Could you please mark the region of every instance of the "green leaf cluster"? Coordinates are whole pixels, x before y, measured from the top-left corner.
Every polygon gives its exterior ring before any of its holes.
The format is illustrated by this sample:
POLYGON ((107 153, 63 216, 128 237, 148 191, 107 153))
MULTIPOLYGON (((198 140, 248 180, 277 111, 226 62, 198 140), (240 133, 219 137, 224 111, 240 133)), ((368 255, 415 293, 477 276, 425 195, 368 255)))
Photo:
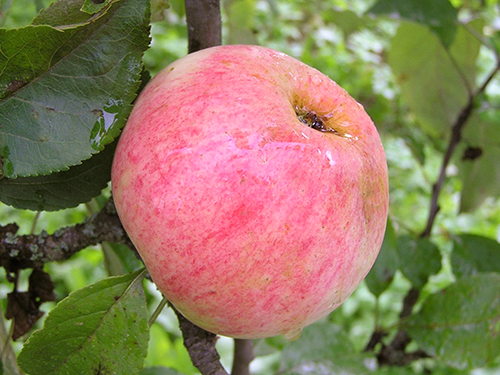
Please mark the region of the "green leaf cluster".
POLYGON ((1 48, 0 61, 0 200, 15 207, 36 210, 50 210, 73 207, 98 195, 108 182, 113 149, 107 151, 107 156, 97 155, 117 137, 126 120, 140 84, 143 54, 149 43, 149 2, 134 0, 108 1, 93 7, 91 1, 55 1, 36 17, 30 25, 16 29, 0 29, 1 48))

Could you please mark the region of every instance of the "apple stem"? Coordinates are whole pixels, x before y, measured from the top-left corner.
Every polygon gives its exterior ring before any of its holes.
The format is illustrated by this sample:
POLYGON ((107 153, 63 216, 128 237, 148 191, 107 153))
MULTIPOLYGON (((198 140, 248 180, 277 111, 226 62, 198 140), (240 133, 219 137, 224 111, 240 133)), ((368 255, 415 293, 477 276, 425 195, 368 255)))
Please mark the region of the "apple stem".
POLYGON ((254 360, 253 347, 254 343, 253 340, 241 339, 234 339, 234 355, 232 368, 231 375, 250 375, 249 367, 250 363, 254 360))

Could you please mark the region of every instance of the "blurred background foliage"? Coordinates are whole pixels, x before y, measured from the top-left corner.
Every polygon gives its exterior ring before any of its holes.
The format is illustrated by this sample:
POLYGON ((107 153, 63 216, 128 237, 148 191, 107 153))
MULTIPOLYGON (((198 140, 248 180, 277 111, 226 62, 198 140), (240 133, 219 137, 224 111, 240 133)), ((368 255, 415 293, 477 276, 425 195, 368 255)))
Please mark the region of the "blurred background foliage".
MULTIPOLYGON (((467 98, 461 83, 435 82, 449 73, 451 64, 461 64, 467 77, 457 77, 471 82, 483 82, 495 66, 499 40, 500 14, 498 1, 489 0, 451 0, 452 4, 464 26, 457 27, 455 38, 467 38, 464 44, 449 47, 450 58, 440 46, 450 38, 443 30, 433 30, 407 17, 394 18, 381 12, 375 15, 368 12, 377 1, 371 0, 222 0, 224 44, 251 43, 270 47, 284 52, 322 71, 336 81, 364 106, 378 127, 386 150, 390 181, 390 221, 382 253, 387 264, 392 264, 390 257, 423 231, 428 220, 430 200, 448 142, 452 121, 467 98)), ((451 254, 459 235, 465 233, 486 237, 497 243, 500 239, 500 166, 500 84, 496 77, 474 103, 476 113, 464 134, 464 139, 447 170, 447 177, 439 199, 440 210, 427 246, 434 247, 438 253, 437 271, 422 286, 421 302, 433 293, 452 283, 456 278, 451 269, 451 254), (471 146, 480 146, 488 163, 468 166, 464 153, 471 146)), ((361 354, 375 328, 380 326, 393 334, 397 327, 404 296, 416 282, 400 268, 384 282, 382 278, 370 277, 343 305, 325 320, 336 324, 325 325, 324 321, 305 330, 304 337, 291 345, 280 338, 259 341, 256 347, 257 360, 251 366, 254 374, 272 374, 293 369, 295 360, 303 354, 299 346, 342 362, 353 352, 361 354)), ((66 262, 46 264, 46 268, 55 282, 57 300, 64 298, 70 292, 110 275, 135 269, 135 261, 120 246, 107 245, 83 250, 66 262)), ((152 45, 144 57, 145 66, 153 75, 173 61, 187 53, 187 34, 182 0, 152 0, 152 45)), ((174 314, 166 308, 153 327, 146 367, 165 366, 184 374, 196 374, 183 345, 174 314)), ((101 197, 74 209, 39 213, 0 206, 0 224, 18 222, 23 233, 53 232, 59 228, 79 222, 97 211, 109 194, 108 188, 101 197)), ((49 5, 52 0, 0 0, 0 27, 15 28, 28 25, 39 10, 49 5)), ((456 369, 434 359, 422 359, 405 368, 380 370, 386 374, 499 374, 500 370, 498 358, 483 369, 456 369)), ((232 340, 221 338, 218 344, 224 365, 230 367, 232 340)), ((160 297, 154 286, 145 281, 150 310, 158 304, 160 297)), ((5 297, 12 287, 1 270, 0 297, 5 312, 5 297)), ((177 372, 156 368, 142 374, 173 374, 177 372)), ((367 356, 360 359, 373 368, 375 358, 367 356)), ((46 303, 42 307, 48 312, 56 303, 46 303)), ((310 373, 327 373, 316 367, 310 373)), ((28 276, 21 275, 21 289, 28 276)), ((359 373, 352 365, 348 373, 359 373)), ((16 343, 15 350, 19 350, 23 343, 16 343)), ((394 255, 394 269, 398 269, 394 255)))

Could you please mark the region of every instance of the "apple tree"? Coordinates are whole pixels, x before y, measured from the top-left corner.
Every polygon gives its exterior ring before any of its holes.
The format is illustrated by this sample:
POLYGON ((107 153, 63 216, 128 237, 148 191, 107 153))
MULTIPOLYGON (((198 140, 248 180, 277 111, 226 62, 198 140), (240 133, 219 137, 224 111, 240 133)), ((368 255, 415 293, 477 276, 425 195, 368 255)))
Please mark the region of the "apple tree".
POLYGON ((269 374, 452 374, 497 374, 500 370, 500 99, 498 72, 500 68, 500 7, 495 0, 321 0, 151 0, 0 0, 0 223, 1 303, 0 330, 1 374, 269 374), (307 327, 297 341, 277 337, 252 341, 218 337, 191 324, 156 290, 116 214, 109 182, 116 142, 139 93, 152 76, 172 61, 188 53, 219 44, 256 44, 281 50, 331 76, 365 107, 379 129, 386 151, 390 184, 390 214, 380 255, 361 287, 340 307, 320 322, 307 327))

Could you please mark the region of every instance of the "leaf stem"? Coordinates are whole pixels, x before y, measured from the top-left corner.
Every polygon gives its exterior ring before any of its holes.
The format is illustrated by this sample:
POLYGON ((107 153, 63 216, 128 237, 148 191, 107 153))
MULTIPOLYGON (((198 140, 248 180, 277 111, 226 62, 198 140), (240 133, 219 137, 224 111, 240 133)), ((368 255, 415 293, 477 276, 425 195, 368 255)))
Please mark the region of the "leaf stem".
POLYGON ((12 319, 11 326, 9 331, 7 331, 5 323, 5 318, 3 313, 0 308, 0 341, 1 359, 5 374, 10 375, 24 375, 24 372, 18 367, 15 353, 11 344, 11 342, 14 326, 14 319, 12 319))
POLYGON ((33 235, 35 232, 38 221, 42 212, 40 211, 38 211, 35 216, 33 220, 33 222, 30 230, 30 234, 33 235))
POLYGON ((165 306, 168 302, 167 298, 164 295, 163 297, 159 304, 151 316, 148 323, 149 327, 151 327, 155 322, 165 306))

